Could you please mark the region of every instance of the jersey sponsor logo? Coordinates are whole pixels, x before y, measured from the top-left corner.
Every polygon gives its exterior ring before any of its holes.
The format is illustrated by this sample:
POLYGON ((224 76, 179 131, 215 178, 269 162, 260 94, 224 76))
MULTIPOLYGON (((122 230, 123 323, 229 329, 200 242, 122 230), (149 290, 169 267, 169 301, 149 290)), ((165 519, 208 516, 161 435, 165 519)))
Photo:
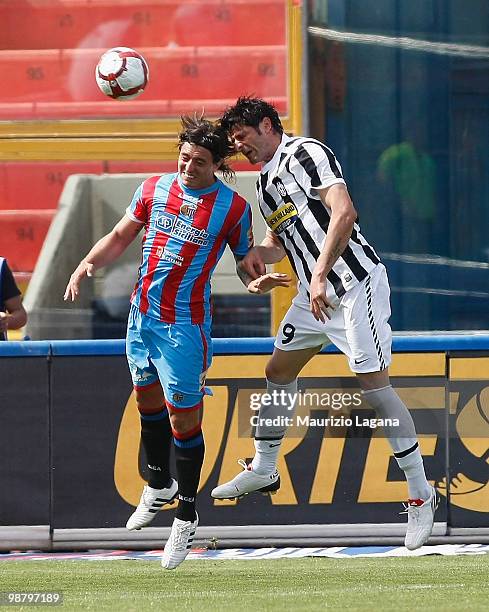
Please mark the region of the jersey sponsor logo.
POLYGON ((163 247, 159 246, 156 252, 157 257, 176 265, 182 266, 184 262, 184 258, 180 255, 176 253, 174 253, 163 247))
POLYGON ((175 238, 201 246, 206 246, 208 243, 209 233, 205 230, 194 227, 185 220, 178 217, 171 213, 163 212, 158 215, 155 222, 156 228, 164 233, 168 234, 175 238))
POLYGON ((281 207, 266 218, 266 222, 270 229, 276 233, 279 234, 296 221, 298 215, 298 211, 293 203, 288 203, 281 207))

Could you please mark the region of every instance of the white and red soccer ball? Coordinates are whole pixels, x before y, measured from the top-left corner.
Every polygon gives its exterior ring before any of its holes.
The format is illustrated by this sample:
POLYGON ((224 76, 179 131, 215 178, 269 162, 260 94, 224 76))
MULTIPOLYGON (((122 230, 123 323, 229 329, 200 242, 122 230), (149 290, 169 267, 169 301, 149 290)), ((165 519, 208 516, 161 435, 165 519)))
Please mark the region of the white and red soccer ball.
POLYGON ((101 57, 97 65, 95 73, 97 85, 104 94, 112 98, 120 100, 130 100, 140 95, 144 90, 148 82, 149 74, 148 66, 143 56, 133 49, 126 47, 117 47, 106 51, 101 57))

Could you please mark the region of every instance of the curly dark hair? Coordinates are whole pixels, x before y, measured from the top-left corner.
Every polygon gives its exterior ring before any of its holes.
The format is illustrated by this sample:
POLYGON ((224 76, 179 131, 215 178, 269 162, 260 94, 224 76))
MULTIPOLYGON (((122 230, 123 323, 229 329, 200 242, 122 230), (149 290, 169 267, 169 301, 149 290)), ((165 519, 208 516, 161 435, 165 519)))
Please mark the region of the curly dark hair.
POLYGON ((241 125, 254 127, 256 130, 261 122, 266 116, 270 119, 273 129, 281 135, 284 131, 282 124, 277 111, 273 105, 262 99, 245 96, 241 96, 237 100, 234 106, 228 107, 221 118, 221 124, 229 133, 233 127, 241 125))
POLYGON ((227 181, 234 179, 235 173, 227 164, 225 160, 235 154, 234 146, 229 137, 228 133, 222 126, 220 122, 215 122, 205 119, 203 115, 199 117, 195 113, 194 116, 185 115, 181 116, 181 122, 182 128, 178 138, 178 149, 181 149, 184 143, 187 143, 205 148, 211 153, 214 163, 220 163, 219 171, 227 181))

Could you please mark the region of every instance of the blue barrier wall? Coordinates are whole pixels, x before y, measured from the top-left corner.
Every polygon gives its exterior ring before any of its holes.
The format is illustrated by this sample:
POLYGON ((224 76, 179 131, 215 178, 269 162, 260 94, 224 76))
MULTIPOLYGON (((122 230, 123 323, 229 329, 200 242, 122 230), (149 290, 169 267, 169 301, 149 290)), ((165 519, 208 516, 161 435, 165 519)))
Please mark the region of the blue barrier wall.
MULTIPOLYGON (((0 357, 63 355, 125 355, 125 340, 74 340, 4 342, 0 343, 0 357)), ((489 351, 489 334, 482 333, 466 334, 420 334, 413 335, 398 335, 393 338, 393 352, 428 352, 451 351, 489 351)), ((255 355, 272 354, 274 337, 268 338, 218 338, 213 340, 214 355, 225 355, 244 354, 255 355)), ((321 351, 325 354, 338 354, 341 352, 333 345, 329 345, 321 351)))

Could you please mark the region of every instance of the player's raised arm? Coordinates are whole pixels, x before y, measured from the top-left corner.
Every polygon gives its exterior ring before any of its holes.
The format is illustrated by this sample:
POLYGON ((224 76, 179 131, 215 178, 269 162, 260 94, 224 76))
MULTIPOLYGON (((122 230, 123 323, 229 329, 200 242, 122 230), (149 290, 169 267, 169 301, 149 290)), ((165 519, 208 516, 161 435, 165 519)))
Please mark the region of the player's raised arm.
POLYGON ((69 299, 73 302, 79 294, 79 286, 81 281, 85 276, 91 277, 96 269, 106 266, 116 260, 136 237, 144 224, 133 221, 126 214, 111 231, 98 241, 81 261, 71 276, 66 288, 64 296, 65 301, 69 299))

